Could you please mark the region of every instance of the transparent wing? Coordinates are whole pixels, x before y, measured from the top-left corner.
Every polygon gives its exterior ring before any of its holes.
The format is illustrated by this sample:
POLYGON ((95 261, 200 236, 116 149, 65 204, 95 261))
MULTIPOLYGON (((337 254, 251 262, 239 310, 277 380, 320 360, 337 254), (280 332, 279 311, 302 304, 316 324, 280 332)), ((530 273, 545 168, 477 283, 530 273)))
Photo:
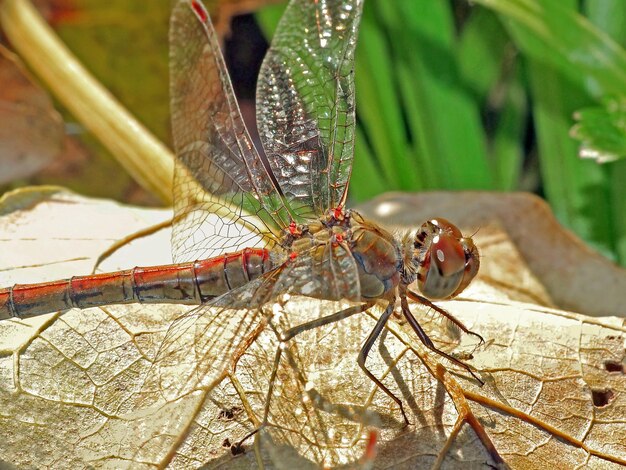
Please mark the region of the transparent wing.
POLYGON ((242 354, 259 333, 267 320, 262 310, 263 305, 278 298, 284 294, 301 295, 318 299, 335 300, 360 300, 359 283, 355 261, 346 245, 327 243, 299 254, 267 274, 180 316, 169 327, 146 382, 150 390, 157 390, 171 400, 202 387, 209 387, 223 378, 223 374, 231 368, 237 356, 242 354))
POLYGON ((360 301, 360 286, 356 262, 349 249, 345 244, 328 242, 313 247, 309 250, 298 254, 272 273, 275 279, 275 283, 272 291, 275 296, 285 293, 296 295, 301 295, 319 299, 332 300, 344 300, 360 301))
POLYGON ((280 228, 289 223, 291 218, 282 198, 257 153, 243 122, 232 88, 215 34, 206 11, 198 0, 179 0, 173 11, 170 30, 170 85, 173 140, 177 156, 174 183, 174 210, 173 249, 175 261, 179 262, 215 256, 249 246, 266 246, 271 245, 280 228))
POLYGON ((280 22, 270 49, 263 63, 257 87, 257 125, 269 163, 284 195, 297 216, 303 219, 311 219, 331 208, 344 204, 351 172, 355 132, 354 71, 354 53, 363 0, 329 0, 323 1, 297 0, 290 3, 280 22))
POLYGON ((169 401, 202 387, 210 388, 223 378, 223 374, 232 368, 232 362, 237 351, 245 351, 245 348, 264 325, 264 317, 260 307, 267 296, 266 292, 269 287, 265 279, 260 278, 238 289, 233 290, 199 307, 189 311, 177 318, 169 327, 144 385, 144 391, 156 391, 169 401))

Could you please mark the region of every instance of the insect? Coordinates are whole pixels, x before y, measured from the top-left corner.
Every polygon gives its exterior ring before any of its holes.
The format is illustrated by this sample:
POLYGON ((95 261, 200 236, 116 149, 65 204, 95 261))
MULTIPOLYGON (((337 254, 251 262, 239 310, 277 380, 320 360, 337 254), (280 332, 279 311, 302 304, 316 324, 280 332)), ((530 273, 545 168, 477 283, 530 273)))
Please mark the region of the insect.
POLYGON ((200 304, 171 323, 155 360, 155 370, 167 368, 187 347, 203 360, 181 381, 214 379, 210 372, 250 343, 256 329, 267 320, 262 307, 281 297, 302 296, 323 301, 350 301, 352 305, 339 311, 326 311, 318 317, 282 332, 281 341, 288 342, 303 332, 340 321, 380 305, 385 308, 358 354, 357 362, 365 374, 397 404, 406 423, 410 423, 401 400, 367 367, 367 357, 397 307, 424 345, 467 370, 478 382, 482 381, 467 365, 445 351, 438 350, 412 313, 408 300, 422 304, 442 315, 464 332, 482 338, 431 301, 456 297, 467 287, 479 269, 479 253, 470 236, 466 238, 454 224, 442 218, 429 220, 415 230, 396 236, 346 206, 355 136, 354 53, 363 0, 334 1, 294 0, 289 5, 262 66, 257 88, 257 120, 265 157, 258 153, 243 122, 208 13, 199 0, 179 0, 173 10, 170 37, 170 59, 172 126, 177 159, 174 186, 173 256, 176 264, 130 270, 0 289, 0 319, 28 317, 54 311, 132 302, 200 304), (224 313, 233 309, 245 309, 251 313, 229 322, 224 313))

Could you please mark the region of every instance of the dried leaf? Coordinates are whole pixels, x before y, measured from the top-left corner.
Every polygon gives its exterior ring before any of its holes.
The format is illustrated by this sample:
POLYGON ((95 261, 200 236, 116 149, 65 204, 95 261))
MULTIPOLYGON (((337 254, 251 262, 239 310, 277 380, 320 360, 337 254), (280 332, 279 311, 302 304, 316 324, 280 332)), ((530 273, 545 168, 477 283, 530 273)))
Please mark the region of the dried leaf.
POLYGON ((0 184, 5 184, 16 179, 28 177, 45 166, 60 152, 64 137, 63 121, 54 108, 50 98, 30 77, 17 57, 5 48, 0 45, 0 123, 0 184))
MULTIPOLYGON (((486 382, 482 387, 464 371, 426 350, 402 323, 393 321, 368 359, 368 367, 402 399, 413 425, 405 427, 397 406, 366 377, 355 362, 361 344, 373 326, 377 312, 357 316, 299 335, 289 343, 279 364, 268 410, 271 425, 244 442, 245 454, 233 456, 225 445, 241 439, 261 421, 279 340, 271 328, 260 328, 250 347, 242 351, 234 370, 227 370, 217 383, 200 383, 189 392, 174 396, 166 381, 179 379, 180 365, 172 364, 171 375, 162 374, 159 382, 145 383, 145 377, 167 325, 185 308, 178 306, 121 306, 66 312, 23 322, 7 321, 0 323, 0 459, 22 467, 97 466, 142 468, 154 465, 182 468, 226 465, 230 468, 256 468, 260 463, 277 468, 298 468, 347 464, 371 465, 373 432, 379 433, 374 466, 420 468, 437 464, 444 468, 478 468, 508 465, 512 468, 611 468, 626 463, 624 352, 626 329, 623 319, 587 317, 550 308, 548 295, 517 253, 527 249, 510 243, 506 233, 480 219, 483 275, 461 300, 439 303, 488 340, 483 347, 466 340, 452 352, 461 355, 486 382), (496 452, 485 447, 491 442, 505 463, 498 462, 496 452), (456 420, 463 411, 468 422, 456 420), (510 299, 534 299, 527 304, 510 299)), ((87 273, 96 256, 113 240, 169 217, 168 212, 135 209, 50 190, 38 199, 35 193, 17 193, 4 199, 0 208, 0 285, 87 273)), ((412 200, 411 213, 392 211, 406 223, 416 217, 417 206, 449 217, 451 207, 460 207, 469 218, 473 206, 469 196, 439 193, 435 196, 396 195, 385 200, 388 212, 412 200)), ((154 237, 137 240, 108 259, 105 270, 168 261, 167 233, 160 232, 154 237)), ((291 299, 276 326, 285 327, 310 319, 329 305, 303 299, 291 299)), ((538 231, 536 243, 545 242, 544 253, 558 253, 551 240, 561 243, 555 232, 538 231)), ((506 197, 481 195, 482 205, 512 211, 506 197)), ((536 223, 532 215, 517 214, 518 226, 536 223)), ((417 318, 430 330, 432 316, 424 310, 417 318)), ((241 312, 223 311, 224 322, 235 321, 241 312)), ((196 360, 190 347, 187 359, 196 360)))

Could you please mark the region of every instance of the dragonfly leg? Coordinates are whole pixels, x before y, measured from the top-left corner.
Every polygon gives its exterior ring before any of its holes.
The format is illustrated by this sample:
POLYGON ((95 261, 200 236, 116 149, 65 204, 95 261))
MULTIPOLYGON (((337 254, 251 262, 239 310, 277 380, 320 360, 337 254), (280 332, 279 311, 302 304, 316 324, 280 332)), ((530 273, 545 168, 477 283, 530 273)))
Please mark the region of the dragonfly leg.
MULTIPOLYGON (((477 376, 467 364, 456 358, 437 348, 410 311, 406 295, 402 292, 400 293, 401 301, 401 309, 405 318, 411 327, 425 346, 429 349, 444 357, 450 361, 458 365, 466 370, 482 385, 484 385, 484 381, 477 376)), ((451 315, 446 312, 446 317, 451 319, 451 315)), ((430 302, 426 305, 433 305, 430 302)), ((441 310, 437 309, 438 313, 441 310)), ((468 331, 466 328, 464 331, 468 331)))
POLYGON ((269 412, 269 407, 279 363, 283 348, 281 345, 285 343, 282 340, 277 349, 271 376, 269 382, 268 392, 266 396, 263 420, 260 425, 244 436, 242 439, 231 445, 231 452, 234 456, 245 452, 243 445, 244 442, 256 434, 265 427, 267 426, 267 419, 269 412))
POLYGON ((374 302, 368 302, 356 306, 350 307, 335 313, 297 326, 289 329, 281 335, 279 347, 277 349, 272 374, 270 378, 268 392, 266 397, 263 422, 260 425, 237 442, 231 445, 231 452, 236 455, 244 452, 243 447, 243 443, 268 425, 267 420, 269 413, 270 400, 272 395, 274 384, 285 343, 303 332, 340 321, 344 319, 367 310, 373 306, 374 302))
POLYGON ((356 306, 350 307, 335 313, 291 328, 282 334, 281 339, 282 343, 288 341, 299 334, 305 331, 327 325, 342 320, 351 316, 365 311, 374 306, 374 302, 368 302, 356 306))
POLYGON ((369 378, 391 398, 396 402, 400 409, 406 425, 409 425, 410 423, 406 414, 401 400, 393 394, 393 392, 388 388, 371 372, 367 368, 365 364, 368 355, 373 345, 379 337, 389 318, 393 313, 395 305, 395 299, 394 301, 390 301, 385 310, 378 320, 372 331, 365 342, 359 353, 357 361, 361 368, 369 378))
POLYGON ((422 304, 436 311, 440 314, 445 317, 457 326, 464 332, 468 334, 472 335, 476 337, 480 340, 480 344, 484 344, 485 342, 484 338, 479 334, 474 332, 466 327, 462 322, 457 319, 447 311, 439 307, 433 303, 428 299, 414 292, 407 288, 406 294, 410 299, 414 301, 422 304))

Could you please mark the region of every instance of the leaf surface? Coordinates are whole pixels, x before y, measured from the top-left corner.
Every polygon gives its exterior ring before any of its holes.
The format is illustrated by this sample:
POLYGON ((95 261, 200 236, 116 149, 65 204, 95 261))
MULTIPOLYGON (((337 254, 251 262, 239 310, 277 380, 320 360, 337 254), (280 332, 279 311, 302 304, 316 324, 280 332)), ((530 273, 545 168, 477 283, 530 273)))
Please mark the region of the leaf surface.
MULTIPOLYGON (((405 427, 397 405, 364 375, 355 360, 380 311, 376 310, 300 334, 287 345, 277 367, 268 412, 270 425, 244 443, 245 454, 233 457, 224 443, 235 443, 262 421, 281 329, 298 324, 339 306, 295 297, 276 310, 272 329, 260 324, 248 347, 240 350, 234 369, 225 369, 219 379, 207 384, 201 379, 185 392, 168 394, 168 380, 176 380, 179 365, 175 364, 155 382, 145 380, 168 324, 189 307, 125 305, 48 315, 26 321, 9 320, 0 323, 0 433, 0 460, 24 467, 82 467, 183 468, 227 465, 231 468, 255 468, 261 463, 275 468, 333 466, 347 464, 389 466, 459 468, 505 467, 518 468, 617 468, 626 462, 624 354, 626 327, 617 309, 612 317, 592 317, 555 309, 549 291, 528 267, 537 265, 527 257, 530 227, 537 229, 531 247, 545 246, 540 255, 566 275, 572 267, 555 246, 564 244, 557 227, 537 225, 543 218, 529 209, 536 201, 515 207, 506 195, 432 193, 420 196, 399 194, 377 201, 363 210, 395 218, 403 227, 436 214, 459 220, 465 233, 482 226, 476 238, 481 251, 481 275, 460 300, 438 303, 487 340, 482 347, 466 338, 452 350, 474 368, 486 384, 482 387, 463 370, 425 349, 405 324, 393 321, 368 358, 367 365, 404 403, 412 424, 405 427), (491 205, 491 214, 508 214, 517 224, 483 216, 491 205), (377 433, 376 456, 371 452, 373 433, 377 433), (510 226, 526 227, 527 233, 511 231, 510 226), (485 446, 491 442, 497 453, 485 446)), ((2 200, 0 207, 0 284, 35 282, 88 273, 100 253, 116 240, 170 217, 166 211, 138 209, 50 190, 13 193, 2 200)), ((166 230, 121 248, 100 267, 107 270, 168 262, 170 255, 166 230)), ((432 314, 414 307, 417 318, 434 338, 440 324, 432 314)), ((234 321, 240 313, 223 310, 224 321, 234 321)))

